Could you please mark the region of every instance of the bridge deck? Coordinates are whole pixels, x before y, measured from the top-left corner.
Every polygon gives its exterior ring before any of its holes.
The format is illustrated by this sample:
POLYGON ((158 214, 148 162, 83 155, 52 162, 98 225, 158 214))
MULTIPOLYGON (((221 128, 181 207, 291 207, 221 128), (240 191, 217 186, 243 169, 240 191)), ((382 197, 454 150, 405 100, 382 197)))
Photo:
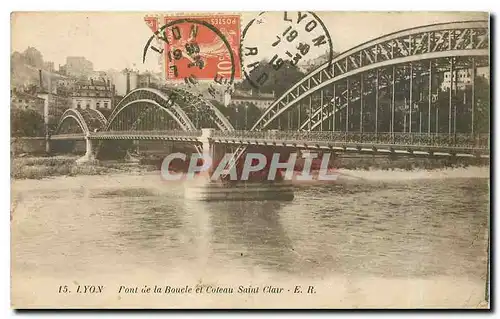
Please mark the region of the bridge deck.
MULTIPOLYGON (((269 131, 214 131, 210 139, 215 143, 239 145, 257 145, 283 147, 329 149, 336 151, 355 152, 384 153, 423 155, 441 155, 474 156, 489 157, 489 134, 480 135, 435 133, 430 134, 424 133, 389 133, 329 132, 269 131)), ((97 132, 89 133, 88 138, 96 140, 168 140, 181 142, 200 143, 201 131, 172 131, 147 131, 97 132)), ((52 136, 51 139, 58 140, 85 139, 84 134, 65 134, 52 136)))

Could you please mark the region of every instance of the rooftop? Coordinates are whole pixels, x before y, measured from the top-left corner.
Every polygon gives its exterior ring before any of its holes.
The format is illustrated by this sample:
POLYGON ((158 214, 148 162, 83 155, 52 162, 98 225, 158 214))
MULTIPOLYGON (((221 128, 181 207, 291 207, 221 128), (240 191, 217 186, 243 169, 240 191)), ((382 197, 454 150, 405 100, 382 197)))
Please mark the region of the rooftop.
POLYGON ((240 99, 251 100, 249 99, 256 100, 274 100, 275 96, 274 92, 272 93, 265 93, 255 92, 252 90, 247 91, 239 90, 235 90, 231 95, 231 99, 240 99))
POLYGON ((16 97, 20 98, 18 97, 33 99, 39 99, 43 100, 43 98, 41 98, 35 95, 29 94, 31 93, 15 90, 13 90, 11 94, 11 98, 16 97))
POLYGON ((75 83, 76 85, 81 86, 108 86, 107 82, 102 80, 97 80, 91 79, 89 80, 80 80, 75 83))

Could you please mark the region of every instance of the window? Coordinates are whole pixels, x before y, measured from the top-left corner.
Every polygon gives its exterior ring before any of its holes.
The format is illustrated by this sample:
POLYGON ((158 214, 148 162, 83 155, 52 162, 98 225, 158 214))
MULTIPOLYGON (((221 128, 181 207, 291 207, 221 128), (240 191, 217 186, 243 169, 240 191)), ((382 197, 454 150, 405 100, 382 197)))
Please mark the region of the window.
POLYGON ((108 102, 104 102, 104 108, 108 108, 108 102))
POLYGON ((86 108, 90 108, 90 102, 87 101, 86 106, 86 108))
POLYGON ((100 102, 96 102, 96 108, 100 108, 100 102))
POLYGON ((80 109, 81 108, 81 104, 79 101, 77 104, 77 108, 80 109))

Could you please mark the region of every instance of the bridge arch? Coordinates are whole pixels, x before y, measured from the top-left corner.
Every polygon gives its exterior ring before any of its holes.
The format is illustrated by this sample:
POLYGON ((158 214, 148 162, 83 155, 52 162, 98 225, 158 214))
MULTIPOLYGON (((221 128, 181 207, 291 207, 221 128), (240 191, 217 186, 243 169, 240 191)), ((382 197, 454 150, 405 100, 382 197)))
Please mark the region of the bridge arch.
POLYGON ((103 114, 99 111, 94 109, 67 109, 62 115, 60 119, 57 127, 54 134, 75 133, 75 129, 79 128, 83 134, 87 135, 87 134, 96 130, 101 130, 105 128, 107 124, 107 121, 103 114))
MULTIPOLYGON (((343 52, 331 61, 325 63, 307 75, 294 85, 268 107, 252 128, 252 130, 261 130, 265 129, 286 111, 295 106, 305 98, 331 85, 354 76, 377 69, 399 65, 409 64, 413 62, 453 57, 485 57, 489 56, 488 31, 488 21, 464 21, 460 22, 443 23, 408 29, 396 32, 374 39, 343 52)), ((318 111, 308 117, 318 115, 322 111, 318 111)))
POLYGON ((230 122, 214 104, 209 100, 205 98, 200 94, 196 94, 187 90, 181 88, 177 88, 173 91, 178 92, 182 95, 184 101, 196 112, 202 112, 208 114, 208 115, 212 122, 216 124, 220 131, 234 131, 234 127, 230 122))
POLYGON ((169 95, 159 90, 151 88, 138 88, 128 93, 118 104, 113 111, 109 118, 106 130, 109 131, 115 123, 119 117, 124 111, 141 104, 153 106, 153 107, 164 111, 178 123, 182 130, 188 131, 191 130, 196 130, 195 126, 184 111, 178 104, 176 95, 171 94, 169 95))
MULTIPOLYGON (((168 114, 184 131, 188 131, 195 130, 194 124, 192 125, 188 125, 179 118, 175 114, 171 109, 165 108, 157 102, 153 100, 145 99, 140 99, 131 101, 123 106, 123 110, 121 112, 130 107, 141 104, 151 106, 155 108, 160 109, 168 114)), ((131 128, 134 129, 134 125, 141 119, 140 116, 137 120, 132 123, 131 128)), ((115 122, 118 119, 119 111, 114 118, 115 122)), ((112 125, 111 120, 108 129, 112 129, 112 125)))
POLYGON ((164 111, 179 125, 181 129, 187 131, 201 129, 194 124, 192 118, 194 114, 201 112, 208 115, 209 120, 216 125, 219 130, 226 131, 232 131, 234 128, 229 121, 213 103, 199 95, 180 88, 165 88, 161 90, 150 88, 139 88, 132 91, 121 100, 115 108, 109 118, 107 130, 110 130, 121 113, 130 108, 140 104, 153 106, 164 111))

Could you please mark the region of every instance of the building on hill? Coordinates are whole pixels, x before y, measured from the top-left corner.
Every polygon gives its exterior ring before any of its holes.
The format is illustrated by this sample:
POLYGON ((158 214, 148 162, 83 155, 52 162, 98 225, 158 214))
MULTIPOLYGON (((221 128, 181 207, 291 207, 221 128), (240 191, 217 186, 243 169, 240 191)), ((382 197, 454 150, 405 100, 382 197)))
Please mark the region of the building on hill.
POLYGON ((43 69, 49 72, 54 73, 55 71, 54 62, 48 61, 46 62, 44 62, 44 66, 43 69))
POLYGON ((120 72, 117 72, 111 75, 111 80, 115 87, 115 94, 119 96, 125 96, 129 92, 137 88, 139 81, 139 72, 132 70, 126 69, 120 72))
POLYGON ((273 91, 273 93, 257 93, 252 90, 246 91, 239 90, 235 90, 230 96, 230 98, 227 94, 225 103, 229 104, 238 105, 245 103, 252 103, 260 109, 265 109, 272 104, 275 99, 275 95, 273 91))
POLYGON ((74 86, 74 89, 71 95, 72 103, 72 108, 80 108, 84 109, 88 108, 95 109, 111 109, 112 105, 113 93, 109 81, 102 81, 91 79, 89 80, 85 80, 77 81, 74 86))
POLYGON ((66 64, 60 67, 59 71, 63 74, 72 77, 83 78, 87 78, 92 75, 93 71, 93 63, 84 57, 71 56, 66 58, 66 64))
POLYGON ((88 79, 92 79, 96 81, 104 81, 109 82, 113 79, 112 78, 107 72, 103 71, 93 71, 91 75, 89 75, 88 79))
POLYGON ((44 113, 44 99, 28 91, 20 91, 15 88, 11 90, 11 109, 34 110, 43 116, 44 113))
POLYGON ((139 71, 130 69, 127 68, 121 71, 112 70, 104 71, 95 71, 91 77, 93 80, 103 80, 108 81, 115 96, 122 97, 131 91, 138 88, 145 87, 159 88, 162 84, 161 77, 154 73, 150 72, 139 73, 139 71))
POLYGON ((161 87, 162 83, 161 77, 156 74, 149 72, 146 72, 138 74, 137 86, 142 88, 143 87, 157 88, 161 87))
POLYGON ((74 91, 74 87, 77 81, 75 79, 69 78, 66 78, 62 79, 58 79, 56 82, 56 94, 60 96, 66 97, 70 97, 74 91))
MULTIPOLYGON (((459 69, 454 72, 452 77, 450 71, 444 72, 444 78, 441 84, 441 91, 447 91, 452 87, 458 90, 463 90, 467 87, 472 86, 472 69, 467 68, 463 69, 459 69)), ((489 79, 489 67, 481 67, 476 69, 476 76, 480 76, 489 79)))
POLYGON ((32 83, 25 85, 11 88, 11 109, 28 110, 33 110, 42 116, 45 124, 46 125, 57 123, 60 117, 65 110, 71 107, 71 99, 70 97, 58 94, 59 81, 65 81, 61 77, 53 76, 53 74, 39 68, 38 73, 38 79, 37 83, 32 83))
POLYGON ((43 56, 40 51, 33 47, 28 47, 26 50, 21 53, 23 62, 33 67, 38 68, 42 68, 44 67, 44 63, 43 56))

